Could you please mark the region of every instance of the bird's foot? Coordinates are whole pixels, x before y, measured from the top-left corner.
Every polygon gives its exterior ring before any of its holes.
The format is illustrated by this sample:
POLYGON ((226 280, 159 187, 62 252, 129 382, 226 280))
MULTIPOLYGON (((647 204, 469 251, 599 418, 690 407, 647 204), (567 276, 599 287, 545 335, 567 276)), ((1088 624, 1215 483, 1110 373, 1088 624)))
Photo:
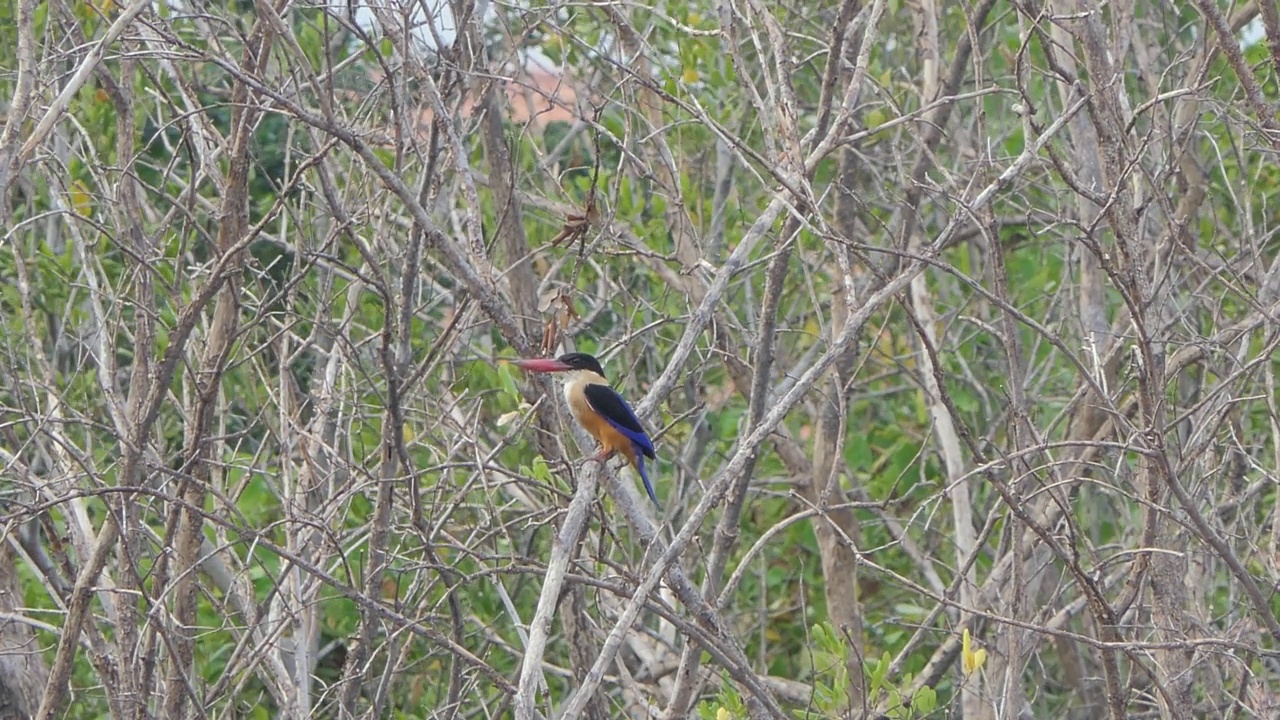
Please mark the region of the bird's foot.
POLYGON ((607 450, 601 450, 589 458, 589 460, 598 462, 605 465, 613 453, 607 450))

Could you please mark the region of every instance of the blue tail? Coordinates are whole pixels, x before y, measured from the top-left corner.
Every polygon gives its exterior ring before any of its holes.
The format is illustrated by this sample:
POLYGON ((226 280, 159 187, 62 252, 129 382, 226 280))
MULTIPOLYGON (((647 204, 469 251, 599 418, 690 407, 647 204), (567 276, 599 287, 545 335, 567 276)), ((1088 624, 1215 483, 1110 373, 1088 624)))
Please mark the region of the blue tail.
POLYGON ((638 447, 635 454, 636 466, 638 473, 642 479, 644 486, 650 498, 656 507, 661 507, 646 470, 645 463, 644 454, 640 452, 638 447))

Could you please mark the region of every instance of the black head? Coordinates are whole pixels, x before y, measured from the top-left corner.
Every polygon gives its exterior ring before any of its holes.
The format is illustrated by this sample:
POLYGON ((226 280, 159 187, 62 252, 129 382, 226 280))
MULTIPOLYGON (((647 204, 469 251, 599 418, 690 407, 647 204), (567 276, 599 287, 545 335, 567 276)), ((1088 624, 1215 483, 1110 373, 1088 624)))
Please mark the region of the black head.
POLYGON ((584 353, 576 353, 571 353, 565 354, 557 358, 558 362, 563 364, 574 370, 582 370, 594 372, 599 375, 604 376, 603 369, 599 362, 594 356, 584 353))

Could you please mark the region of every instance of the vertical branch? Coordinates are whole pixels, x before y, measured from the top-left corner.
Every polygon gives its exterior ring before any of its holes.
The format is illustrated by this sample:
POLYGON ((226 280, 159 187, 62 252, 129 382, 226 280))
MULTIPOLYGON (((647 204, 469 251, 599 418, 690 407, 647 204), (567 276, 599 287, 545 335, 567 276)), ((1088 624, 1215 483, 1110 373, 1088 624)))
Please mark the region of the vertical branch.
POLYGON ((516 720, 535 720, 538 716, 535 707, 535 695, 543 682, 541 663, 545 653, 555 609, 569 564, 583 534, 591 505, 594 501, 599 481, 600 472, 604 471, 600 464, 592 462, 578 476, 578 484, 559 530, 555 535, 535 613, 529 624, 529 636, 522 659, 516 695, 514 700, 516 720))
MULTIPOLYGON (((751 347, 751 377, 744 433, 754 431, 764 414, 772 375, 779 308, 802 220, 792 214, 782 228, 781 240, 768 266, 755 339, 751 347)), ((856 577, 848 550, 825 521, 816 523, 824 565, 829 613, 837 626, 848 627, 853 638, 860 638, 861 630, 856 609, 856 577), (848 613, 850 602, 855 610, 848 613)), ((749 456, 740 476, 728 488, 724 511, 716 525, 703 593, 709 599, 717 596, 730 553, 737 547, 742 510, 758 456, 749 456)), ((837 79, 848 75, 839 69, 845 61, 844 41, 854 16, 854 2, 843 2, 829 42, 819 114, 821 119, 814 141, 829 132, 837 79)), ((675 689, 665 712, 667 718, 682 717, 690 711, 699 657, 692 643, 686 642, 677 672, 675 689)), ((771 16, 767 18, 778 77, 786 102, 780 102, 782 117, 794 112, 795 95, 788 70, 790 60, 779 30, 771 16)), ((838 497, 832 497, 832 488, 837 492, 834 451, 828 450, 826 473, 821 462, 814 462, 815 475, 802 488, 814 491, 825 502, 840 504, 838 497), (834 481, 824 485, 822 477, 834 481)), ((792 165, 802 165, 798 137, 792 123, 789 134, 778 139, 779 146, 791 149, 792 165)), ((825 448, 836 442, 835 429, 821 423, 814 442, 825 448)), ((838 195, 839 208, 852 201, 848 192, 838 195)), ((846 163, 852 164, 851 154, 841 153, 842 179, 846 163)), ((837 306, 845 310, 844 293, 836 291, 837 306)), ((857 93, 861 85, 855 81, 848 86, 851 93, 857 93)), ((849 516, 843 524, 857 536, 849 516)), ((837 365, 844 367, 853 356, 852 352, 837 365)), ((841 326, 844 316, 837 311, 836 325, 841 326)), ((860 662, 858 672, 850 677, 861 677, 860 662)), ((722 192, 717 184, 717 199, 722 192)), ((843 517, 843 511, 832 513, 843 517)))
MULTIPOLYGON (((1130 176, 1133 158, 1126 132, 1128 100, 1099 18, 1087 12, 1071 29, 1080 45, 1094 99, 1090 105, 1090 118, 1097 135, 1101 164, 1100 185, 1113 199, 1103 211, 1115 238, 1118 261, 1113 267, 1105 252, 1099 252, 1099 261, 1122 291, 1140 352, 1137 389, 1141 434, 1155 457, 1144 453, 1139 459, 1137 485, 1146 496, 1150 513, 1162 505, 1165 490, 1157 475, 1166 451, 1162 435, 1166 424, 1164 327, 1156 318, 1159 312, 1148 271, 1148 250, 1139 245, 1133 187, 1130 176)), ((1151 556, 1152 619, 1164 641, 1178 642, 1186 638, 1185 609, 1186 594, 1182 581, 1186 567, 1185 553, 1178 552, 1168 517, 1148 515, 1147 523, 1153 527, 1157 546, 1172 551, 1151 556)), ((1166 691, 1159 696, 1166 718, 1190 717, 1190 693, 1189 658, 1180 650, 1157 651, 1157 680, 1166 691)), ((1073 2, 1075 12, 1092 10, 1081 0, 1073 2)))
POLYGON ((33 716, 38 708, 43 687, 47 681, 49 671, 41 656, 38 640, 32 627, 18 620, 20 608, 25 607, 10 537, 0 538, 0 614, 4 619, 0 620, 0 715, 7 717, 24 718, 33 716))
MULTIPOLYGON (((919 376, 946 475, 947 495, 950 501, 955 564, 958 572, 967 565, 959 585, 959 597, 962 608, 976 608, 977 572, 972 563, 966 563, 966 559, 972 557, 977 543, 972 495, 955 420, 944 403, 938 378, 942 377, 942 369, 933 365, 941 347, 937 333, 939 322, 926 275, 922 274, 913 279, 910 285, 911 309, 921 333, 917 338, 920 348, 917 357, 919 376)), ((922 76, 921 94, 926 101, 936 98, 941 91, 937 6, 930 0, 924 0, 916 7, 915 24, 922 56, 922 76)), ((974 677, 960 687, 963 717, 976 719, 989 716, 980 697, 980 677, 974 677)), ((908 249, 915 253, 921 244, 919 233, 913 233, 906 238, 908 249)), ((970 620, 969 612, 960 612, 957 627, 968 627, 970 620)))
MULTIPOLYGON (((1018 324, 1010 313, 1002 312, 1000 316, 1008 375, 1007 390, 1011 416, 1010 429, 1013 450, 1018 453, 1031 447, 1037 438, 1031 425, 1029 408, 1026 395, 1024 366, 1018 324)), ((1001 662, 993 662, 992 677, 1004 666, 1001 681, 1005 684, 999 696, 1004 713, 1021 712, 1027 700, 1019 674, 1023 667, 1023 633, 1010 627, 1004 632, 1005 646, 1001 662)), ((1006 305, 1013 306, 1013 301, 1009 294, 1005 248, 1001 245, 998 232, 993 226, 991 212, 981 213, 991 268, 992 292, 1006 305)), ((1028 608, 1025 578, 1025 552, 1021 543, 1014 543, 1011 560, 1013 579, 1010 596, 1002 610, 1015 619, 1023 617, 1028 608)), ((1035 471, 1029 462, 1017 460, 1012 462, 1014 478, 1034 478, 1035 471)), ((1022 483, 1014 483, 1010 489, 1018 502, 1024 498, 1022 483)), ((1091 706, 1096 706, 1097 701, 1090 698, 1091 706)))
MULTIPOLYGON (((174 511, 178 514, 173 563, 176 569, 173 614, 176 625, 171 648, 173 655, 166 680, 164 707, 167 717, 181 718, 193 674, 196 611, 198 554, 204 538, 202 509, 208 489, 215 457, 212 437, 214 413, 221 399, 221 380, 239 328, 239 274, 244 262, 243 242, 249 235, 249 196, 250 144, 260 109, 250 103, 250 87, 241 81, 234 86, 230 162, 220 214, 221 219, 215 244, 223 262, 226 279, 218 293, 194 381, 194 405, 189 411, 184 434, 183 467, 190 475, 180 483, 178 495, 185 503, 174 511)), ((240 65, 256 76, 266 68, 274 36, 269 24, 260 17, 245 47, 240 65)))
MULTIPOLYGON (((394 301, 389 294, 383 296, 386 315, 380 350, 386 383, 386 406, 383 413, 378 476, 368 544, 368 562, 362 590, 366 597, 375 598, 380 596, 383 578, 389 565, 388 545, 390 534, 394 487, 401 471, 397 444, 404 433, 403 416, 400 410, 400 376, 393 358, 392 345, 397 334, 398 323, 393 318, 394 301)), ((363 690, 364 680, 370 669, 379 617, 366 611, 362 616, 354 647, 349 650, 340 691, 341 717, 354 717, 357 702, 363 690)))
POLYGON ((502 110, 497 101, 498 94, 492 83, 488 83, 483 95, 482 136, 489 165, 490 190, 492 190, 497 219, 495 234, 500 251, 497 260, 505 265, 503 273, 509 284, 509 297, 517 316, 521 319, 526 336, 536 337, 539 333, 537 314, 538 302, 537 283, 529 257, 530 251, 524 228, 521 206, 515 199, 517 177, 503 129, 502 110))
MULTIPOLYGON (((518 176, 504 132, 503 109, 499 104, 499 93, 494 81, 485 81, 481 96, 481 138, 489 167, 489 182, 496 213, 495 237, 497 241, 495 261, 504 266, 501 273, 507 283, 509 303, 526 338, 536 338, 543 334, 539 315, 538 280, 534 272, 521 204, 516 198, 518 176)), ((545 431, 536 435, 541 454, 551 462, 561 456, 558 447, 552 440, 557 422, 554 405, 547 403, 537 405, 539 427, 545 431)), ((471 47, 481 48, 479 22, 472 22, 467 29, 471 47)))
MULTIPOLYGON (((852 344, 835 360, 823 383, 827 391, 818 396, 816 426, 813 439, 813 472, 799 487, 800 494, 810 506, 820 511, 813 524, 819 552, 828 620, 851 645, 845 669, 849 679, 848 695, 850 708, 862 707, 866 696, 864 670, 863 625, 858 588, 858 543, 861 537, 859 524, 840 481, 844 474, 843 452, 849 418, 849 401, 853 390, 852 369, 856 359, 855 349, 852 344)), ((848 290, 837 289, 833 298, 832 327, 842 327, 850 312, 848 290)), ((841 253, 844 249, 836 246, 832 252, 841 253)))
MULTIPOLYGON (((778 312, 796 236, 799 230, 798 222, 789 221, 784 230, 784 241, 769 262, 756 337, 751 347, 751 377, 745 431, 753 430, 764 414, 774 359, 778 312)), ((745 504, 751 477, 758 458, 752 455, 748 460, 741 474, 733 483, 728 491, 723 512, 715 528, 703 592, 708 600, 717 596, 727 561, 738 543, 742 510, 745 504)), ((692 703, 700 656, 694 644, 686 639, 676 677, 676 684, 664 716, 671 719, 687 716, 692 703)))
POLYGON ((1280 9, 1274 4, 1259 2, 1257 6, 1262 18, 1269 48, 1271 52, 1273 69, 1273 73, 1280 73, 1280 9))
MULTIPOLYGON (((121 486, 136 486, 142 465, 144 451, 173 377, 199 316, 230 276, 229 267, 235 264, 236 252, 228 252, 219 257, 208 282, 196 292, 190 303, 183 309, 169 335, 169 343, 154 373, 154 381, 148 385, 135 422, 125 435, 123 454, 118 476, 121 486)), ((55 657, 36 718, 43 720, 52 716, 65 693, 76 652, 89 610, 97 580, 120 536, 119 519, 115 513, 107 513, 101 529, 92 545, 81 557, 82 563, 67 602, 67 612, 55 657)), ((132 16, 126 14, 118 17, 107 37, 117 37, 132 16)), ((97 66, 87 61, 80 67, 87 72, 97 66)), ((57 116, 55 104, 44 117, 57 116)), ((98 53, 104 52, 104 42, 98 45, 98 53)), ((37 140, 37 135, 31 135, 27 144, 37 140)), ((237 251, 244 249, 242 242, 233 249, 237 251)), ((71 82, 84 82, 76 75, 71 82)), ((142 8, 132 8, 135 16, 142 8)), ((181 692, 187 691, 184 683, 181 692)))
MULTIPOLYGON (((635 105, 649 126, 644 134, 648 140, 641 149, 648 162, 646 169, 653 174, 658 186, 668 194, 665 210, 666 223, 674 243, 676 258, 687 272, 696 267, 704 255, 689 214, 676 157, 667 143, 664 129, 667 123, 663 116, 661 98, 648 83, 637 83, 635 105)), ((654 72, 641 34, 618 6, 611 3, 598 4, 616 30, 627 62, 639 77, 651 77, 654 72)))
POLYGON ((9 227, 11 212, 9 200, 9 190, 17 167, 18 141, 34 97, 36 66, 35 14, 36 0, 18 0, 13 7, 17 36, 17 75, 14 93, 7 108, 5 124, 0 134, 0 226, 9 227))
MULTIPOLYGON (((849 679, 848 695, 850 708, 863 707, 866 699, 863 617, 858 588, 859 545, 861 541, 860 523, 849 504, 850 499, 841 482, 845 473, 844 450, 850 418, 850 403, 855 388, 854 371, 857 360, 857 347, 852 344, 834 362, 823 383, 828 389, 814 401, 817 407, 812 456, 812 472, 800 486, 800 494, 810 506, 818 509, 820 514, 813 524, 821 562, 828 621, 851 643, 845 668, 849 679)), ((838 236, 846 240, 859 236, 858 203, 854 188, 859 185, 860 165, 857 154, 847 147, 840 152, 835 217, 838 236)), ((827 247, 837 260, 831 276, 846 279, 832 291, 831 327, 843 327, 857 300, 849 268, 853 255, 842 243, 830 242, 827 247)))
MULTIPOLYGON (((400 339, 407 329, 400 327, 404 306, 397 303, 386 272, 381 271, 380 259, 361 238, 349 232, 348 236, 364 259, 366 271, 373 274, 373 283, 383 309, 383 322, 379 338, 378 358, 382 369, 385 395, 379 443, 379 459, 375 498, 367 543, 368 561, 361 588, 366 598, 380 597, 382 582, 389 564, 388 546, 390 537, 395 483, 401 473, 399 445, 403 440, 404 420, 401 404, 402 370, 408 363, 399 361, 403 346, 400 339)), ((374 638, 381 618, 377 613, 365 609, 361 614, 356 638, 349 649, 338 689, 338 699, 341 718, 356 716, 356 705, 362 693, 374 650, 374 638)), ((317 170, 330 211, 346 227, 350 221, 338 197, 335 184, 326 164, 321 163, 317 170)), ((401 294, 400 303, 413 303, 411 292, 416 285, 418 267, 404 268, 405 293, 401 294)))
MULTIPOLYGON (((7 168, 0 166, 0 172, 12 172, 14 168, 26 163, 51 132, 82 88, 97 71, 100 64, 104 61, 107 51, 142 12, 151 6, 150 0, 132 0, 114 19, 100 40, 94 43, 67 82, 50 104, 18 150, 13 166, 7 168)), ((20 12, 19 19, 24 17, 20 12)))
MULTIPOLYGON (((937 334, 938 318, 933 308, 933 301, 923 275, 913 279, 910 289, 912 308, 921 331, 919 339, 921 349, 917 357, 920 367, 920 378, 946 474, 946 482, 951 503, 956 570, 966 567, 966 559, 971 557, 977 542, 971 491, 955 420, 943 400, 943 389, 938 379, 943 376, 943 369, 934 365, 940 346, 937 334)), ((976 608, 977 575, 972 563, 968 563, 959 586, 960 604, 965 608, 976 608)), ((966 717, 985 715, 979 697, 978 678, 973 678, 962 687, 966 717)), ((968 612, 962 612, 957 626, 967 626, 970 619, 968 612)))

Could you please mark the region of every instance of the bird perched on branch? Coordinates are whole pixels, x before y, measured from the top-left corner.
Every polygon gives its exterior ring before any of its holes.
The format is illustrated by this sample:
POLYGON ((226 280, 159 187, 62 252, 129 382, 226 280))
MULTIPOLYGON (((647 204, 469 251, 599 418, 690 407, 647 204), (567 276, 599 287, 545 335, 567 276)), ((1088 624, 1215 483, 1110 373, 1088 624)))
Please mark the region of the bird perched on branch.
POLYGON ((654 445, 628 403, 609 385, 599 361, 593 356, 583 353, 569 353, 554 359, 525 359, 514 361, 515 365, 526 371, 549 373, 564 373, 564 396, 573 416, 601 445, 601 450, 594 458, 603 462, 616 452, 621 452, 635 468, 640 476, 650 499, 657 505, 658 501, 645 467, 645 458, 655 459, 654 445))

